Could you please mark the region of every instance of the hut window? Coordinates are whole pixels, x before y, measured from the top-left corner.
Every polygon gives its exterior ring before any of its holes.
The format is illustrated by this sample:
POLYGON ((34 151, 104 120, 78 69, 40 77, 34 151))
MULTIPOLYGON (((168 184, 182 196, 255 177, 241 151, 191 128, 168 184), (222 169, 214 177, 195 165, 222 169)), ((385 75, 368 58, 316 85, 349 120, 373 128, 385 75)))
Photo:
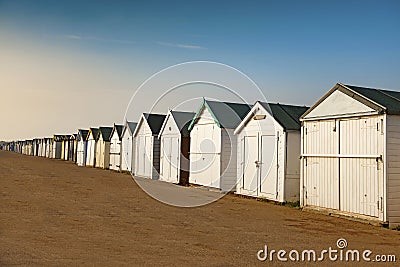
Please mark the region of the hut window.
POLYGON ((253 120, 262 120, 266 118, 266 115, 254 115, 253 118, 253 120))

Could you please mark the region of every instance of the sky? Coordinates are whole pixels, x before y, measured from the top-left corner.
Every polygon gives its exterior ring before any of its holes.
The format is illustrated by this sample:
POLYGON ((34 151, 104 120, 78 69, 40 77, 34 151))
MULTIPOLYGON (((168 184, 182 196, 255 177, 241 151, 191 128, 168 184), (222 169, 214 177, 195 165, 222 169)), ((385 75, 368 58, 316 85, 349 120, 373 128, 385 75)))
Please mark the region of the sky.
POLYGON ((400 90, 400 1, 206 1, 41 1, 0 0, 0 140, 19 140, 63 134, 76 133, 76 129, 121 124, 124 120, 137 121, 142 112, 154 112, 165 113, 171 108, 196 111, 202 97, 226 101, 254 101, 264 97, 267 101, 300 105, 311 105, 338 82, 369 87, 400 90), (197 80, 210 76, 237 91, 235 95, 209 84, 199 84, 183 86, 158 102, 159 98, 176 83, 190 79, 197 80), (192 61, 209 61, 221 63, 216 66, 174 68, 144 84, 136 95, 137 90, 149 77, 173 65, 192 61), (249 87, 241 73, 245 74, 260 88, 261 92, 249 87), (195 100, 185 106, 179 105, 187 100, 195 100))

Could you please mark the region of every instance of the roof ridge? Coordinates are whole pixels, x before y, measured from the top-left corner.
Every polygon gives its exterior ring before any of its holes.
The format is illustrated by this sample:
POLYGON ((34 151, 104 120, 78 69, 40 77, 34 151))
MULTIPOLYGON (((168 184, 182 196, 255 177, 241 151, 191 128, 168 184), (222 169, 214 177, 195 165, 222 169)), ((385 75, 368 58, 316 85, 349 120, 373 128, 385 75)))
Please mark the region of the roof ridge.
POLYGON ((207 99, 204 101, 209 102, 221 103, 228 104, 235 104, 246 105, 250 106, 250 104, 246 103, 241 103, 235 102, 225 101, 211 100, 207 100, 207 99))
MULTIPOLYGON (((385 95, 386 96, 387 96, 396 100, 400 102, 400 99, 389 94, 385 92, 385 90, 380 89, 376 89, 377 91, 385 95)), ((396 91, 391 91, 394 92, 396 91)))

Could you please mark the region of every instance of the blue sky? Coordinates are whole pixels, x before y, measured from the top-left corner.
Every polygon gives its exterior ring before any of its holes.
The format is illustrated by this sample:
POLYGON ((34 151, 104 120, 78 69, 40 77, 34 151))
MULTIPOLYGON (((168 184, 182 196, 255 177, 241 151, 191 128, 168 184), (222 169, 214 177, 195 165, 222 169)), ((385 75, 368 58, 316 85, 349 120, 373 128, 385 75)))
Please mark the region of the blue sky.
MULTIPOLYGON (((400 1, 251 1, 114 1, 0 1, 0 55, 3 59, 0 68, 4 79, 0 79, 0 90, 4 96, 11 99, 18 97, 24 106, 3 121, 7 126, 21 120, 30 119, 32 132, 21 134, 17 125, 8 130, 0 139, 28 138, 62 132, 74 132, 76 128, 103 125, 121 121, 125 110, 103 111, 108 100, 111 106, 126 106, 133 92, 147 77, 168 66, 186 61, 201 60, 215 61, 230 65, 246 73, 261 87, 269 101, 303 105, 311 105, 337 82, 391 89, 400 90, 400 1), (67 113, 71 102, 80 107, 67 113), (77 102, 70 94, 84 98, 77 102), (45 118, 44 122, 38 123, 38 118, 45 118), (32 104, 37 97, 39 105, 32 104), (48 110, 42 107, 50 102, 48 110)), ((14 109, 14 104, 2 106, 2 112, 14 109)), ((136 116, 143 110, 137 109, 131 116, 136 116)))

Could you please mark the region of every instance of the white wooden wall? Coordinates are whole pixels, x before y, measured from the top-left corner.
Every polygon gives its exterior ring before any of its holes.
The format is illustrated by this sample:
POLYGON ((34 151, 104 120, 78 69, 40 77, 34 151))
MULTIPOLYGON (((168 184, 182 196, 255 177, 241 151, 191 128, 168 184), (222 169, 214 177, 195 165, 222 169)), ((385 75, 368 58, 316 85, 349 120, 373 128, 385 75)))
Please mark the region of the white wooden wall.
POLYGON ((384 163, 376 158, 380 155, 384 156, 384 143, 385 137, 383 116, 369 116, 343 119, 304 122, 303 135, 303 155, 307 155, 303 160, 304 205, 315 206, 336 209, 347 212, 375 217, 384 220, 384 163))
POLYGON ((48 158, 52 158, 52 151, 53 149, 52 150, 53 145, 52 147, 53 141, 52 143, 51 139, 47 139, 46 142, 46 157, 48 158))
MULTIPOLYGON (((339 176, 338 172, 339 168, 337 159, 328 157, 309 157, 302 159, 304 174, 304 193, 303 197, 305 206, 315 206, 335 209, 339 209, 339 176)), ((339 154, 338 140, 335 120, 324 120, 317 122, 304 122, 303 131, 303 154, 339 154)))
POLYGON ((101 135, 100 136, 96 143, 95 156, 96 159, 95 163, 95 167, 99 168, 103 168, 104 166, 104 142, 101 135))
POLYGON ((82 139, 77 143, 77 158, 76 162, 78 166, 85 166, 86 164, 86 141, 82 139))
POLYGON ((220 180, 221 172, 220 174, 221 166, 221 145, 222 135, 221 130, 216 123, 207 109, 203 109, 196 124, 194 126, 190 133, 191 140, 190 145, 190 166, 189 183, 207 186, 208 187, 220 188, 221 186, 220 180))
POLYGON ((180 131, 173 117, 170 113, 167 120, 165 123, 163 130, 161 134, 160 143, 160 180, 173 183, 179 183, 180 179, 180 161, 181 141, 180 143, 181 136, 180 131))
POLYGON ((86 166, 94 166, 95 164, 96 158, 95 160, 96 152, 96 142, 93 137, 92 133, 91 132, 87 141, 87 149, 86 166))
POLYGON ((124 171, 128 171, 132 172, 133 171, 132 164, 135 160, 135 157, 133 157, 134 146, 132 142, 133 138, 128 129, 126 129, 122 138, 122 147, 121 156, 122 154, 121 161, 121 170, 124 171))
MULTIPOLYGON (((151 130, 147 124, 144 121, 138 125, 139 129, 137 131, 135 138, 137 142, 136 142, 135 146, 136 150, 135 157, 136 158, 135 163, 135 175, 142 177, 153 179, 154 172, 153 171, 153 156, 155 152, 159 153, 159 146, 158 148, 158 152, 154 150, 153 146, 154 142, 151 130)), ((158 164, 159 162, 159 156, 158 158, 158 164)))
POLYGON ((121 156, 120 158, 121 152, 121 142, 119 139, 119 137, 117 131, 114 131, 112 137, 111 136, 110 149, 110 169, 114 170, 119 171, 121 166, 121 156))
POLYGON ((106 141, 105 142, 100 134, 100 136, 96 145, 96 159, 95 166, 99 168, 107 169, 109 168, 110 156, 110 142, 106 141))

